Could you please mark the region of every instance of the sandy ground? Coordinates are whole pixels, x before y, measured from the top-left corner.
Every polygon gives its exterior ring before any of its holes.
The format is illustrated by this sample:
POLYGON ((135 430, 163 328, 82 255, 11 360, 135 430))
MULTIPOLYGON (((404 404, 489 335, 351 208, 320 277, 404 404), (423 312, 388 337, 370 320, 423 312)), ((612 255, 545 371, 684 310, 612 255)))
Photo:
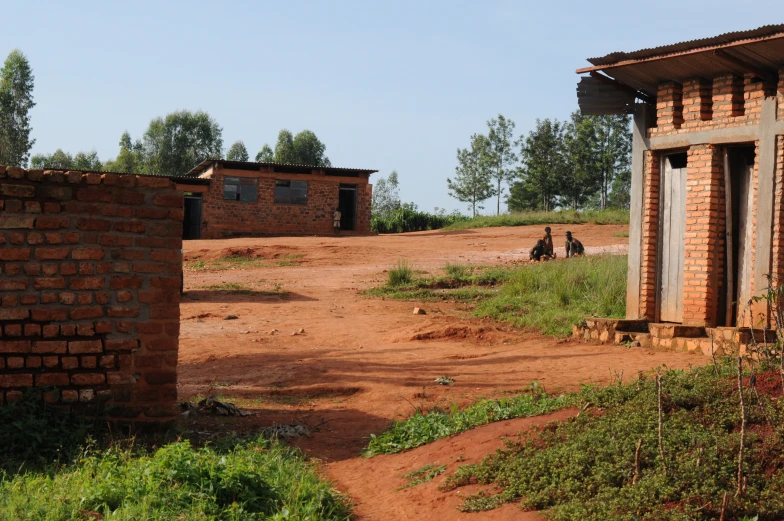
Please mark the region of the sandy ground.
MULTIPOLYGON (((636 348, 586 345, 518 330, 492 321, 474 319, 463 305, 448 303, 421 303, 427 315, 412 315, 416 303, 367 298, 360 291, 384 283, 386 269, 403 257, 416 269, 436 274, 448 261, 483 265, 521 262, 541 232, 540 226, 446 232, 430 232, 372 237, 230 239, 219 241, 189 241, 184 244, 186 262, 235 254, 264 258, 265 267, 224 271, 186 271, 180 344, 179 393, 181 400, 209 394, 244 399, 237 404, 257 414, 243 418, 214 418, 212 428, 245 431, 275 424, 299 423, 309 426, 313 435, 293 442, 312 456, 324 460, 330 477, 355 500, 358 519, 462 519, 452 500, 432 487, 395 491, 401 484, 385 477, 378 487, 366 487, 368 481, 377 480, 376 467, 357 457, 370 434, 384 430, 392 420, 408 416, 418 407, 469 403, 483 397, 496 397, 526 388, 535 381, 549 391, 577 389, 581 383, 604 383, 622 373, 627 379, 665 362, 671 368, 705 363, 701 356, 636 348), (235 294, 206 287, 237 282, 258 290, 252 294, 235 294), (451 386, 439 386, 432 381, 443 374, 456 379, 451 386), (223 320, 228 315, 238 316, 236 320, 223 320)), ((552 227, 558 244, 567 228, 585 244, 588 253, 626 252, 625 226, 570 225, 552 227)), ((494 441, 527 423, 509 422, 506 427, 490 426, 471 435, 494 441)), ((407 473, 411 456, 399 455, 400 463, 385 463, 385 473, 407 473)), ((473 514, 472 519, 502 519, 507 507, 491 514, 473 514)), ((205 428, 202 420, 186 420, 196 429, 205 428)), ((488 440, 485 453, 497 447, 488 440)))

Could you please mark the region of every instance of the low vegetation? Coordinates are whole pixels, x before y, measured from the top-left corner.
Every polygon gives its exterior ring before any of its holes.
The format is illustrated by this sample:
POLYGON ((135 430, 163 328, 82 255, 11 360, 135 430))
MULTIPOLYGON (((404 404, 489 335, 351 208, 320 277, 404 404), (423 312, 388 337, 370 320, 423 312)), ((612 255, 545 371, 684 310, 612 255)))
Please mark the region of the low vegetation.
POLYGON ((548 396, 536 385, 532 385, 531 392, 499 400, 482 400, 463 409, 455 407, 448 411, 437 409, 426 411, 418 411, 406 420, 394 422, 389 429, 378 435, 371 435, 370 442, 364 453, 368 457, 380 454, 388 454, 402 452, 488 423, 515 418, 541 415, 570 406, 574 400, 563 396, 548 396))
POLYGON ((213 260, 204 260, 202 259, 184 263, 184 269, 194 271, 214 271, 237 270, 257 268, 298 266, 305 254, 292 254, 276 259, 266 259, 258 257, 251 257, 239 255, 234 255, 223 257, 213 260))
POLYGON ((455 230, 494 227, 506 227, 534 225, 583 224, 629 224, 629 210, 619 209, 606 209, 608 210, 562 211, 527 211, 516 213, 509 213, 496 216, 479 216, 458 221, 446 226, 445 230, 455 230))
POLYGON ((469 218, 459 214, 449 214, 443 213, 435 214, 422 211, 407 206, 403 206, 384 214, 374 214, 371 220, 371 229, 373 233, 384 234, 410 232, 440 229, 458 222, 464 221, 469 218))
POLYGON ((445 481, 445 491, 475 482, 490 487, 467 498, 461 509, 465 511, 488 510, 510 501, 519 502, 522 509, 548 510, 548 519, 621 520, 670 520, 747 519, 771 520, 784 518, 784 443, 784 408, 779 375, 772 371, 743 378, 743 410, 733 362, 686 371, 668 371, 662 375, 660 394, 655 377, 643 377, 630 384, 583 390, 574 399, 592 408, 566 422, 550 424, 492 454, 477 464, 462 466, 445 481))
POLYGON ((0 408, 0 508, 0 521, 44 519, 54 521, 104 519, 136 521, 166 519, 211 520, 293 520, 312 521, 349 519, 349 508, 344 498, 319 477, 313 465, 305 461, 297 452, 267 439, 226 440, 201 448, 194 447, 187 441, 170 442, 152 451, 128 440, 107 445, 85 439, 86 430, 73 427, 81 423, 45 409, 32 394, 21 402, 0 408))
POLYGON ((407 278, 400 278, 400 265, 388 271, 389 277, 386 285, 367 291, 368 295, 402 300, 431 301, 451 300, 474 303, 473 312, 477 317, 488 317, 555 336, 569 336, 572 326, 586 316, 623 317, 625 312, 627 261, 625 256, 604 255, 539 263, 517 267, 479 267, 457 264, 446 264, 443 276, 415 278, 411 268, 405 263, 407 278))
POLYGON ((408 481, 403 488, 410 488, 430 481, 439 475, 443 474, 446 470, 446 465, 438 465, 430 463, 420 468, 405 474, 404 477, 408 481))

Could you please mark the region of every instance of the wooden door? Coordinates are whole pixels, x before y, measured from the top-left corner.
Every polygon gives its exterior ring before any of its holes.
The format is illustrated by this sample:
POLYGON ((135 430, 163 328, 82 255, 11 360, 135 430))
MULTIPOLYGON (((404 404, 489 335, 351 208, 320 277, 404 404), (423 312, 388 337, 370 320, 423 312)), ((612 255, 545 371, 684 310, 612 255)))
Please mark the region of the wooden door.
POLYGON ((686 205, 686 181, 687 175, 686 154, 666 155, 663 162, 663 173, 661 182, 660 221, 660 250, 659 267, 659 321, 681 323, 683 315, 683 296, 685 249, 684 249, 686 205))
POLYGON ((753 171, 753 158, 751 164, 747 163, 746 158, 742 157, 735 161, 731 173, 739 177, 737 184, 738 188, 738 233, 736 278, 737 282, 735 294, 737 310, 736 315, 736 325, 745 326, 749 325, 752 318, 749 309, 749 301, 751 294, 751 281, 753 269, 752 256, 752 235, 753 191, 752 187, 753 171))

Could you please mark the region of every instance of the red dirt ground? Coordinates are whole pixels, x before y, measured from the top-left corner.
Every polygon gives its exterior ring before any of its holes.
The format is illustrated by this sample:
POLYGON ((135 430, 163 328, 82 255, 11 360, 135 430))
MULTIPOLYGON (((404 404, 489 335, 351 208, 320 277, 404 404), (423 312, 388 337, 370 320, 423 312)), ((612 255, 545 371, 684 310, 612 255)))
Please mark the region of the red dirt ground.
MULTIPOLYGON (((392 420, 408 416, 417 407, 470 403, 482 397, 495 397, 527 388, 534 380, 549 391, 578 389, 580 383, 604 383, 622 372, 629 379, 664 362, 672 369, 706 362, 701 356, 648 349, 588 345, 543 336, 490 321, 474 319, 462 304, 401 302, 361 296, 361 291, 384 283, 386 269, 404 257, 414 269, 437 273, 448 261, 484 265, 520 262, 543 229, 538 226, 442 232, 438 231, 371 237, 345 237, 259 238, 185 242, 185 263, 234 255, 258 258, 265 266, 223 271, 186 271, 180 343, 179 394, 181 401, 208 394, 240 399, 236 404, 257 414, 242 418, 217 418, 206 420, 221 430, 247 431, 275 424, 299 423, 309 425, 314 434, 293 443, 312 456, 326 461, 328 475, 355 500, 358 519, 464 519, 450 493, 439 493, 432 483, 397 492, 398 483, 389 472, 405 473, 416 468, 416 451, 369 461, 356 458, 370 434, 384 430, 392 420), (205 288, 240 283, 257 292, 245 295, 205 288), (451 386, 439 386, 432 381, 443 374, 456 379, 451 386), (427 315, 412 315, 412 308, 422 305, 427 315), (237 315, 237 320, 222 320, 226 315, 237 315)), ((586 245, 588 253, 625 252, 627 239, 618 237, 628 227, 612 225, 552 225, 554 236, 561 237, 567 228, 586 245)), ((476 436, 485 440, 486 453, 497 447, 499 436, 511 434, 529 424, 522 420, 493 425, 421 449, 451 463, 459 453, 449 453, 450 444, 476 436)), ((491 513, 471 514, 472 520, 503 519, 507 508, 518 520, 522 514, 515 507, 505 507, 491 513)), ((184 427, 203 429, 205 420, 183 420, 184 427)))

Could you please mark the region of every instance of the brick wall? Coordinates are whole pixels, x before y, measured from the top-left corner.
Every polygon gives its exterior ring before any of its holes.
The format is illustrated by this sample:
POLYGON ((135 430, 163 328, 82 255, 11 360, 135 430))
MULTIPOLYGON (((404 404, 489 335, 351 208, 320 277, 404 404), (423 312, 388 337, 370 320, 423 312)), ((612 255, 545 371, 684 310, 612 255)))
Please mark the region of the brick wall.
POLYGON ((357 215, 355 233, 370 234, 370 201, 372 188, 364 178, 333 178, 325 176, 279 173, 262 173, 218 169, 212 172, 209 190, 203 194, 202 215, 202 239, 213 239, 246 235, 333 235, 332 218, 333 212, 339 201, 339 188, 341 184, 357 184, 357 215), (258 180, 257 202, 223 200, 224 176, 254 177, 258 180), (274 201, 275 180, 292 180, 308 182, 307 205, 279 204, 274 201))
MULTIPOLYGON (((680 134, 704 130, 742 126, 760 123, 762 101, 766 95, 771 96, 776 93, 776 86, 759 80, 750 74, 739 76, 730 74, 717 77, 712 80, 694 79, 681 84, 673 82, 664 82, 659 85, 657 93, 657 118, 656 125, 648 130, 649 137, 680 134)), ((784 98, 784 78, 778 82, 778 96, 784 98)), ((784 109, 779 105, 780 119, 784 109)))
POLYGON ((46 399, 88 413, 101 412, 111 417, 139 421, 161 421, 173 416, 176 399, 176 372, 178 347, 183 198, 168 179, 129 175, 31 170, 0 166, 0 403, 16 400, 27 387, 56 386, 46 394, 46 399))

